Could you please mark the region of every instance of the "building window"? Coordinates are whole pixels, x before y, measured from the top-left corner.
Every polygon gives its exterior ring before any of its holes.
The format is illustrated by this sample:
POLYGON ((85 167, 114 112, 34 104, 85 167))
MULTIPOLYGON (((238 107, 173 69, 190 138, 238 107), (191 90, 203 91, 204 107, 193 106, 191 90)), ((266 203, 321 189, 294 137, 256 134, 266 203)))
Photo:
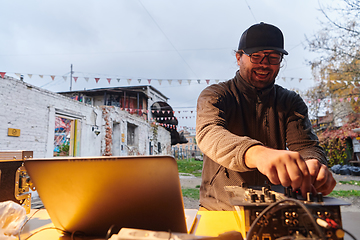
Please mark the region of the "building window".
POLYGON ((87 104, 93 106, 93 98, 91 97, 84 96, 85 101, 84 99, 85 104, 87 104))
POLYGON ((78 156, 80 149, 80 136, 81 124, 80 120, 61 116, 56 114, 55 119, 55 126, 54 141, 54 145, 53 156, 78 156))
POLYGON ((135 146, 136 144, 136 130, 137 126, 129 123, 127 125, 127 145, 130 146, 135 146))
POLYGON ((157 145, 158 149, 158 150, 159 155, 162 151, 161 147, 161 143, 159 142, 158 142, 158 147, 157 145))

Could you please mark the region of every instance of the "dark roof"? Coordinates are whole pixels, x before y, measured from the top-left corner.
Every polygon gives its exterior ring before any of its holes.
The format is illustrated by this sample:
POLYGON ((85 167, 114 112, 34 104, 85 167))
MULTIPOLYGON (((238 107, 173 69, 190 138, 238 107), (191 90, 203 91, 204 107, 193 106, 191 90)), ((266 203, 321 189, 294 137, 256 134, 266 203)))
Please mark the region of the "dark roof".
POLYGON ((105 92, 114 92, 114 93, 118 92, 122 92, 126 91, 127 92, 131 92, 138 93, 138 92, 146 94, 145 93, 144 91, 148 88, 150 88, 157 93, 163 97, 167 100, 170 99, 167 97, 157 89, 150 85, 141 85, 139 86, 125 86, 119 87, 101 88, 89 89, 72 91, 58 92, 57 93, 61 94, 80 93, 90 96, 92 96, 104 93, 105 92))

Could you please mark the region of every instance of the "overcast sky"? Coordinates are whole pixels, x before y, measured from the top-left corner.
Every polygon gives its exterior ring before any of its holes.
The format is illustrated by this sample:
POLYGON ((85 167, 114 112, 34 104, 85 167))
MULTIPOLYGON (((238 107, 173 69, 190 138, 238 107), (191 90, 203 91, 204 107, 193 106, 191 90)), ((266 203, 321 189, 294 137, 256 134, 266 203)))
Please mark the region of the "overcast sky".
MULTIPOLYGON (((22 73, 26 82, 56 92, 70 90, 70 65, 73 64, 74 77, 78 79, 72 82, 72 90, 77 90, 110 87, 137 85, 147 85, 150 78, 151 85, 167 96, 179 120, 179 126, 195 127, 195 108, 198 95, 207 85, 232 78, 237 70, 234 52, 237 48, 239 39, 243 31, 252 25, 261 21, 276 25, 283 31, 285 38, 285 48, 289 53, 278 76, 277 83, 287 88, 304 89, 314 85, 310 67, 305 63, 315 56, 303 48, 306 46, 305 35, 309 37, 319 29, 319 20, 322 16, 318 9, 318 1, 312 0, 291 1, 287 0, 152 0, 67 0, 58 1, 38 0, 22 0, 14 1, 0 0, 1 7, 0 24, 1 33, 0 42, 0 71, 17 78, 22 73), (100 78, 97 84, 95 78, 100 78)), ((325 3, 339 2, 334 0, 325 3)))

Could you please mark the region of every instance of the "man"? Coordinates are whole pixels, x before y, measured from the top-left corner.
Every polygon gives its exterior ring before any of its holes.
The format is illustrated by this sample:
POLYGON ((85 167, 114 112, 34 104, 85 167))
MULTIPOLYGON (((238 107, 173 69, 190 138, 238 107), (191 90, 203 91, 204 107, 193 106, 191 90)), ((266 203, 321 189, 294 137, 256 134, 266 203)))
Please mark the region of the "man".
POLYGON ((279 71, 283 56, 288 54, 284 47, 284 40, 281 30, 270 24, 260 23, 252 26, 245 31, 241 37, 236 57, 239 68, 234 78, 226 82, 212 85, 203 90, 198 99, 196 135, 197 142, 204 155, 204 162, 200 192, 200 205, 209 210, 233 210, 223 186, 237 186, 243 183, 250 185, 280 184, 286 187, 291 186, 294 190, 300 189, 304 198, 307 192, 321 192, 325 195, 329 194, 337 183, 326 166, 327 162, 323 149, 319 145, 318 138, 312 130, 308 116, 307 107, 299 95, 292 91, 287 90, 275 84, 275 79, 279 71))

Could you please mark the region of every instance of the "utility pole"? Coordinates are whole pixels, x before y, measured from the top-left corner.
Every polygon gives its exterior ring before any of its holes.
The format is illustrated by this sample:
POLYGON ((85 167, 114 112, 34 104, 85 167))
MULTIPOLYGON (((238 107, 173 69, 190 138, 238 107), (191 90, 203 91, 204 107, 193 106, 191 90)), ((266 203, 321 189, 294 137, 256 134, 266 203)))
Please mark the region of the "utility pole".
POLYGON ((73 65, 71 64, 70 78, 70 91, 72 91, 72 79, 73 69, 73 65))

